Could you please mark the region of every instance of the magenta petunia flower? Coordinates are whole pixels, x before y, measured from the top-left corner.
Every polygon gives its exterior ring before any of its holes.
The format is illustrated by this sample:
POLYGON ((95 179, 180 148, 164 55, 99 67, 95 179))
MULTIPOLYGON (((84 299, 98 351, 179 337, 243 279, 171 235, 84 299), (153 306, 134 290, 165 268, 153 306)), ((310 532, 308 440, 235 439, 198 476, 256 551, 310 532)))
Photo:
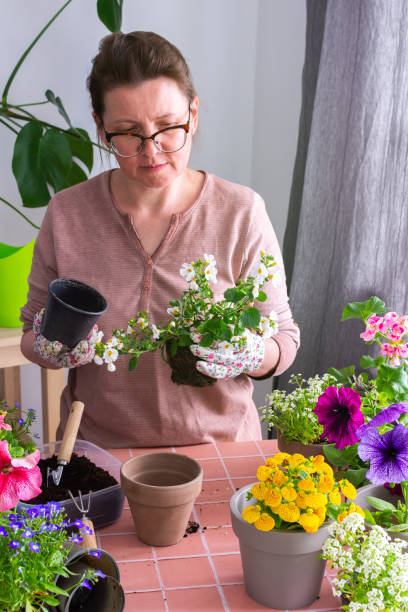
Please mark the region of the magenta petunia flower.
POLYGON ((397 404, 392 404, 383 410, 367 423, 361 426, 357 432, 357 435, 361 438, 368 429, 372 427, 379 427, 384 424, 391 423, 395 421, 399 418, 402 413, 408 413, 408 404, 405 402, 397 404))
POLYGON ((319 423, 323 426, 325 438, 330 442, 334 442, 337 449, 342 449, 358 442, 359 438, 356 433, 359 428, 364 422, 364 417, 361 411, 361 399, 358 393, 352 389, 342 387, 338 388, 333 386, 327 388, 318 400, 314 411, 318 418, 319 423))
POLYGON ((398 424, 391 430, 381 435, 376 428, 369 428, 364 434, 358 446, 358 455, 364 461, 370 461, 370 467, 366 474, 367 479, 375 484, 394 483, 399 483, 408 480, 408 430, 403 425, 398 424))
POLYGON ((21 500, 26 501, 35 497, 41 493, 41 487, 42 478, 40 469, 37 465, 40 458, 40 452, 37 450, 29 455, 19 458, 12 458, 9 453, 8 443, 5 439, 0 442, 0 512, 6 511, 14 507, 21 500))

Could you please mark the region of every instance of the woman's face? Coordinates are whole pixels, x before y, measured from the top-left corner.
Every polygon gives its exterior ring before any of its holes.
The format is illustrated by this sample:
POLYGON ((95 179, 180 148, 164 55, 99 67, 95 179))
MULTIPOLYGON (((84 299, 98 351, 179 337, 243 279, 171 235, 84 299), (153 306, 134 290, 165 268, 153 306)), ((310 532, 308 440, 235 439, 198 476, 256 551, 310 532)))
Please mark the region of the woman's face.
MULTIPOLYGON (((149 136, 162 129, 175 125, 182 125, 187 123, 190 109, 190 128, 185 145, 178 151, 171 153, 165 153, 158 150, 152 140, 145 140, 143 151, 135 157, 127 158, 116 156, 119 166, 128 179, 134 180, 147 188, 159 188, 166 187, 182 174, 187 167, 191 150, 192 136, 197 126, 198 116, 198 98, 194 99, 190 104, 175 81, 166 77, 160 77, 135 85, 126 85, 118 87, 106 93, 104 100, 103 127, 108 133, 117 132, 134 132, 143 136, 149 136)), ((103 128, 101 134, 106 145, 103 128)))

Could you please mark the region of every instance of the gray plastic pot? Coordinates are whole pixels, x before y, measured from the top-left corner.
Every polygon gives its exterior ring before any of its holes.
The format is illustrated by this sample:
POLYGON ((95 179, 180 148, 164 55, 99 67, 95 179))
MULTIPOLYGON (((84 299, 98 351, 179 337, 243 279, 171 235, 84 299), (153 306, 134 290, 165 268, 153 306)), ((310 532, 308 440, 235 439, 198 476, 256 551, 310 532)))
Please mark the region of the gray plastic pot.
MULTIPOLYGON (((367 508, 371 511, 375 510, 366 499, 367 496, 376 497, 391 503, 396 506, 399 499, 403 501, 398 495, 392 494, 390 490, 382 485, 377 485, 372 483, 357 489, 357 495, 354 503, 362 508, 363 510, 367 508)), ((408 532, 395 532, 385 529, 392 539, 397 538, 408 541, 408 532)), ((370 524, 366 522, 366 528, 371 528, 370 524)))
POLYGON ((121 467, 121 483, 123 491, 127 497, 138 537, 147 544, 155 546, 166 546, 174 544, 180 540, 184 535, 192 509, 194 501, 201 491, 203 472, 199 463, 185 454, 160 452, 158 453, 149 453, 133 457, 124 462, 121 467))
POLYGON ((125 601, 124 591, 120 583, 119 569, 113 557, 108 553, 100 549, 85 549, 74 544, 67 559, 67 567, 73 574, 66 577, 60 576, 56 582, 57 586, 63 589, 68 589, 78 582, 83 575, 90 569, 100 570, 106 575, 106 579, 100 579, 88 589, 79 585, 69 591, 69 596, 58 595, 59 605, 50 609, 56 612, 71 612, 79 610, 83 612, 123 612, 125 601), (100 557, 95 557, 89 553, 99 551, 100 557))
POLYGON ((317 558, 328 535, 328 525, 323 525, 315 534, 309 534, 303 531, 294 532, 279 530, 264 532, 258 530, 242 518, 241 513, 248 504, 246 497, 247 493, 255 483, 241 488, 230 499, 230 510, 233 530, 239 540, 245 585, 248 595, 257 602, 265 606, 282 610, 303 608, 315 601, 320 592, 326 561, 317 558))

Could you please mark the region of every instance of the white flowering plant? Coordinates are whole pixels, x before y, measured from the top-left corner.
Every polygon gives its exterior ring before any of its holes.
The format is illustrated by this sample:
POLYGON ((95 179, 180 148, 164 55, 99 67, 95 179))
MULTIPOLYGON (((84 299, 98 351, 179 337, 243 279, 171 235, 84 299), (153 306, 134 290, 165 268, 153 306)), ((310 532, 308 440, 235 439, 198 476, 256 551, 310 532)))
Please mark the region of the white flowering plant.
POLYGON ((376 525, 369 529, 365 528, 364 517, 357 513, 352 513, 344 518, 342 522, 333 523, 329 528, 329 538, 323 543, 321 558, 328 560, 333 568, 339 569, 337 575, 333 580, 333 593, 344 598, 346 602, 341 609, 353 612, 408 612, 408 556, 406 552, 407 542, 397 539, 391 539, 384 529, 376 525))
MULTIPOLYGON (((273 311, 267 316, 262 316, 259 310, 254 305, 254 301, 263 302, 268 298, 262 287, 269 279, 274 287, 280 283, 280 272, 273 256, 261 252, 261 258, 246 279, 238 279, 236 286, 225 290, 223 299, 216 301, 209 282, 217 283, 217 271, 215 257, 205 254, 203 258, 190 263, 183 263, 179 273, 186 281, 188 286, 179 299, 171 300, 167 312, 172 318, 168 323, 152 322, 148 311, 141 311, 127 323, 127 328, 113 330, 112 338, 104 343, 101 331, 96 343, 94 361, 99 365, 106 364, 109 371, 116 370, 115 362, 120 355, 130 355, 128 367, 130 372, 135 369, 141 355, 147 352, 161 350, 163 358, 171 360, 180 349, 185 349, 194 343, 204 347, 215 347, 227 355, 246 344, 246 331, 250 330, 265 339, 274 335, 278 332, 277 314, 273 311)), ((194 361, 194 356, 188 351, 194 361)))
POLYGON ((329 374, 317 375, 306 380, 301 374, 290 376, 289 383, 296 388, 288 394, 285 390, 275 390, 266 396, 266 405, 260 408, 261 420, 268 424, 268 429, 275 428, 279 434, 283 436, 286 442, 297 441, 303 444, 321 443, 323 439, 323 426, 319 423, 318 418, 314 411, 318 399, 325 389, 336 384, 335 378, 329 374))

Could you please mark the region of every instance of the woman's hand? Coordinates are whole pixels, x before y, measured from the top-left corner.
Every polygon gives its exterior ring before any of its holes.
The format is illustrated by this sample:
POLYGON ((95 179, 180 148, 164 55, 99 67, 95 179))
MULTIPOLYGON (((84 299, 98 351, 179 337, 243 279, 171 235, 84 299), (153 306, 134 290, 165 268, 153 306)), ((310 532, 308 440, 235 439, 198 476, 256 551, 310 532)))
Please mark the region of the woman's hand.
POLYGON ((60 368, 72 368, 84 365, 93 360, 95 353, 95 345, 98 340, 98 336, 103 332, 98 332, 98 326, 95 324, 86 339, 82 340, 72 349, 58 341, 49 341, 40 332, 42 318, 44 313, 44 308, 40 312, 35 315, 33 323, 34 341, 34 351, 43 359, 60 368))
MULTIPOLYGON (((196 368, 202 373, 214 378, 218 379, 235 377, 243 373, 251 373, 260 368, 263 362, 265 353, 265 344, 262 338, 246 329, 244 333, 246 340, 246 344, 239 349, 234 349, 228 342, 218 342, 216 346, 206 347, 202 347, 197 344, 190 345, 190 349, 195 356, 204 360, 196 362, 196 368)), ((197 337, 195 334, 194 341, 197 337)))

